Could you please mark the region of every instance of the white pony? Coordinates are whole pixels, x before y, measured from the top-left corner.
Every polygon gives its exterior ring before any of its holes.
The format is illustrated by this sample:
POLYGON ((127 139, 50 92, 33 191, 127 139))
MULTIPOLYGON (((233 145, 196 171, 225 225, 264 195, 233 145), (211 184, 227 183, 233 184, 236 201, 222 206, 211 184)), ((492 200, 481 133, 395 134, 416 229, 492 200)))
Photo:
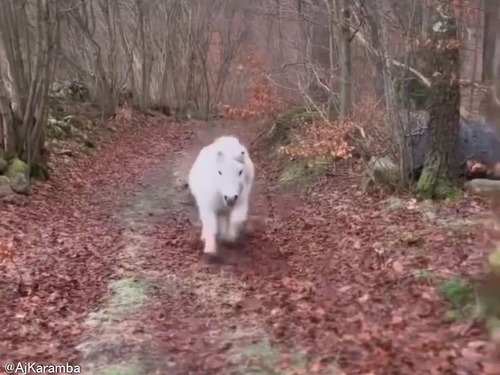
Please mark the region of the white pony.
POLYGON ((237 138, 230 136, 225 136, 216 139, 213 143, 201 149, 189 173, 188 182, 190 190, 196 201, 202 225, 202 232, 201 239, 205 242, 204 253, 216 254, 216 237, 230 241, 234 241, 238 236, 242 226, 247 219, 249 203, 249 199, 254 177, 254 166, 248 154, 248 150, 241 144, 237 138))

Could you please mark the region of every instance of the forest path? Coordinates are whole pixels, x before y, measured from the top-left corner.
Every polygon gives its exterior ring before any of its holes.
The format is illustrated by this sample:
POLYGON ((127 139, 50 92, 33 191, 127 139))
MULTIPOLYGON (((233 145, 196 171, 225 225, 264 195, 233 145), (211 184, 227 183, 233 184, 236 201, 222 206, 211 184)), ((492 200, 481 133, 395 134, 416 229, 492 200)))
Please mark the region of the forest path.
POLYGON ((250 234, 242 244, 224 250, 222 264, 207 264, 201 260, 201 247, 194 209, 183 186, 189 167, 201 147, 222 134, 237 134, 247 145, 257 134, 260 126, 235 121, 193 122, 181 125, 161 119, 139 118, 122 113, 114 121, 118 131, 98 148, 97 154, 61 165, 49 183, 35 187, 32 196, 9 203, 1 208, 3 235, 16 234, 15 260, 24 278, 20 288, 14 266, 2 265, 7 281, 1 291, 4 303, 0 309, 0 336, 6 340, 0 352, 1 360, 81 364, 85 374, 165 374, 172 375, 279 374, 480 374, 485 337, 477 327, 464 321, 445 322, 446 308, 436 291, 436 280, 476 269, 482 258, 476 226, 470 224, 483 209, 479 202, 469 200, 429 209, 407 202, 397 207, 357 192, 354 180, 337 175, 326 178, 307 191, 288 192, 279 187, 277 166, 264 147, 251 151, 256 167, 255 199, 252 203, 252 220, 266 225, 250 234))

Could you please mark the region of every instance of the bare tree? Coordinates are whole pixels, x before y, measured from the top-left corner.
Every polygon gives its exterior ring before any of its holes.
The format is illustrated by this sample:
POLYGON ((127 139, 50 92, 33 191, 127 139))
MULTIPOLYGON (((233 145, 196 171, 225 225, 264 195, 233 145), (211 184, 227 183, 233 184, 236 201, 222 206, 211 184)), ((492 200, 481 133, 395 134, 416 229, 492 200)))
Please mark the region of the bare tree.
POLYGON ((489 86, 489 92, 484 96, 482 104, 485 116, 488 122, 494 123, 498 123, 498 117, 500 114, 499 86, 497 82, 500 71, 500 25, 498 21, 498 17, 500 10, 500 4, 497 2, 485 1, 483 42, 482 61, 482 82, 489 86))
POLYGON ((351 15, 351 0, 337 0, 335 8, 336 18, 339 25, 337 28, 338 42, 339 46, 340 78, 341 83, 340 94, 340 110, 339 115, 341 119, 351 117, 352 105, 352 59, 351 42, 352 38, 350 21, 351 15))
POLYGON ((114 1, 100 0, 94 0, 84 1, 73 0, 68 5, 65 27, 67 31, 65 38, 65 61, 70 63, 79 76, 80 80, 86 83, 93 99, 100 105, 103 117, 108 117, 114 114, 118 99, 119 77, 118 78, 119 69, 117 47, 117 19, 115 15, 116 5, 114 1))
POLYGON ((449 195, 449 191, 458 175, 458 167, 459 163, 457 159, 459 142, 460 100, 460 90, 459 81, 460 75, 459 52, 460 42, 458 38, 458 28, 451 0, 439 0, 438 5, 430 35, 430 42, 422 51, 425 55, 428 64, 433 68, 434 72, 431 76, 430 105, 429 111, 430 117, 429 125, 430 142, 430 149, 426 156, 422 173, 417 186, 417 190, 420 196, 432 198, 436 197, 440 198, 449 195))
POLYGON ((2 126, 2 147, 9 157, 18 156, 30 164, 39 162, 45 139, 45 133, 48 105, 48 93, 54 78, 55 69, 60 46, 60 3, 56 0, 39 0, 27 1, 5 0, 0 3, 0 30, 1 44, 7 63, 7 68, 0 70, 0 122, 2 126))

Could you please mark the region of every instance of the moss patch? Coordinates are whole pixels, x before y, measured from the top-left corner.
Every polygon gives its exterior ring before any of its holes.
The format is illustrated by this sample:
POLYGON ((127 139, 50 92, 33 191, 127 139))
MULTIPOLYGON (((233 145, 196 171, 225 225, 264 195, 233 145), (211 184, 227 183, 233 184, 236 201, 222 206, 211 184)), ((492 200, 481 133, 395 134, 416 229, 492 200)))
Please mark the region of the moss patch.
POLYGON ((291 356, 287 356, 288 365, 286 369, 281 369, 280 365, 285 356, 282 352, 273 346, 268 339, 263 339, 240 348, 233 356, 233 360, 238 364, 237 374, 242 375, 290 375, 298 373, 303 373, 307 370, 308 360, 307 355, 303 352, 298 352, 291 356))
POLYGON ((125 278, 112 282, 110 285, 110 289, 112 289, 114 294, 110 302, 110 305, 113 310, 123 312, 139 307, 146 298, 146 288, 144 284, 129 278, 125 278))
POLYGON ((440 286, 439 289, 440 294, 449 302, 453 304, 456 307, 463 305, 471 298, 472 289, 468 281, 465 279, 457 277, 454 277, 444 281, 440 286))
POLYGON ((472 232, 479 228, 481 225, 479 222, 471 220, 465 219, 458 219, 456 220, 450 220, 442 222, 442 226, 447 229, 457 232, 466 233, 472 232))
POLYGON ((313 182, 315 178, 332 169, 334 163, 333 159, 326 159, 304 158, 305 159, 291 160, 287 160, 283 163, 283 167, 280 179, 280 183, 289 188, 299 188, 304 187, 313 182))
POLYGON ((468 319, 477 319, 485 317, 488 309, 488 303, 486 299, 479 297, 476 290, 471 283, 467 279, 458 277, 453 277, 443 281, 439 287, 439 292, 444 299, 450 304, 451 309, 446 314, 445 318, 449 321, 453 321, 465 318, 468 319))
POLYGON ((277 362, 280 356, 279 352, 273 348, 268 340, 264 340, 252 344, 248 346, 242 350, 242 355, 247 358, 262 361, 268 364, 273 364, 277 362))
POLYGON ((127 314, 134 311, 140 307, 147 298, 146 290, 146 286, 142 283, 130 278, 123 278, 110 283, 109 288, 113 293, 106 307, 89 315, 90 321, 102 323, 107 322, 112 322, 121 320, 127 314))
POLYGON ((99 373, 102 375, 136 375, 140 373, 138 370, 137 366, 133 365, 110 365, 104 369, 99 373))

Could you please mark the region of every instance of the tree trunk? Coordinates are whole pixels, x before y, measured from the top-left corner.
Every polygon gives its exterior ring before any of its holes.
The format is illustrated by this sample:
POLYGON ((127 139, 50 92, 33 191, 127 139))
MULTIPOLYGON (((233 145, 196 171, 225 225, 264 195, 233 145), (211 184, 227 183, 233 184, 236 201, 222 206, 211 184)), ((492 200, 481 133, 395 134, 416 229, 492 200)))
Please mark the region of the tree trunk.
POLYGON ((488 82, 494 78, 495 74, 496 56, 498 52, 497 44, 500 42, 500 24, 498 24, 499 18, 500 4, 499 2, 486 0, 484 3, 485 10, 484 11, 484 23, 483 40, 482 63, 482 82, 488 82))
POLYGON ((350 21, 351 13, 350 4, 350 0, 340 0, 340 10, 339 8, 341 22, 339 42, 340 60, 341 90, 340 88, 340 112, 339 114, 341 119, 346 119, 351 117, 352 107, 352 57, 351 44, 350 21))
POLYGON ((448 13, 446 18, 439 12, 429 35, 431 42, 423 51, 427 66, 434 68, 434 72, 431 76, 430 105, 429 112, 430 118, 429 122, 430 148, 426 156, 422 173, 417 186, 418 195, 422 198, 445 198, 458 192, 453 184, 458 176, 459 123, 460 119, 460 93, 459 80, 460 76, 459 57, 459 41, 457 35, 457 23, 450 10, 451 0, 439 0, 442 10, 448 13))
MULTIPOLYGON (((367 20, 369 24, 370 28, 371 40, 374 50, 379 51, 381 50, 380 30, 380 26, 377 21, 378 18, 376 14, 376 5, 374 1, 369 1, 364 4, 366 8, 367 14, 367 20)), ((384 97, 384 64, 382 59, 377 59, 374 63, 376 72, 375 83, 375 90, 378 97, 384 97)))
POLYGON ((498 76, 500 66, 499 62, 500 44, 500 3, 488 0, 484 2, 485 9, 484 16, 483 45, 482 62, 482 82, 490 86, 490 90, 483 98, 481 104, 481 109, 484 114, 486 121, 490 123, 498 123, 498 119, 500 115, 500 106, 498 102, 498 84, 495 82, 498 76))
POLYGON ((16 156, 30 164, 39 162, 44 140, 47 111, 47 99, 49 89, 53 80, 52 72, 57 63, 57 59, 59 43, 59 9, 57 0, 46 0, 26 3, 22 6, 14 0, 0 2, 0 35, 6 54, 8 71, 0 71, 0 129, 2 133, 1 146, 8 158, 16 156), (32 18, 35 25, 32 36, 28 31, 30 25, 26 23, 29 14, 32 18), (8 91, 5 83, 7 76, 11 82, 12 91, 8 91), (31 48, 31 42, 37 47, 34 55, 26 49, 31 48), (30 37, 34 39, 28 43, 25 39, 30 37))

